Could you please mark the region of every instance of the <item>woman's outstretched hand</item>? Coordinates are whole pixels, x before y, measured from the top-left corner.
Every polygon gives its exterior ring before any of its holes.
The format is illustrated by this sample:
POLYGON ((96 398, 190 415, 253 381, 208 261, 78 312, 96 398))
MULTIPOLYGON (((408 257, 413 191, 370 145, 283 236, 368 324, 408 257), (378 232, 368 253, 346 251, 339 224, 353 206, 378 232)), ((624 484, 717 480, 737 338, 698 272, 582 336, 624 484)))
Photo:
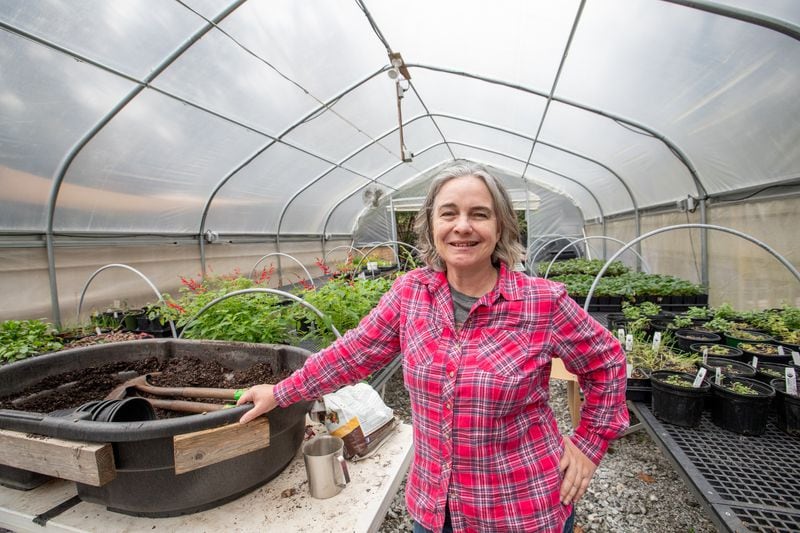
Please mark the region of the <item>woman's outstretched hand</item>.
POLYGON ((266 384, 262 384, 250 388, 241 396, 237 402, 237 406, 246 403, 253 403, 254 407, 248 411, 240 418, 239 422, 243 424, 275 408, 278 404, 273 393, 274 385, 266 384))
POLYGON ((577 448, 569 438, 564 437, 563 440, 565 446, 564 453, 559 464, 559 468, 563 475, 560 493, 560 499, 562 504, 567 505, 577 502, 584 494, 596 470, 597 466, 577 448))

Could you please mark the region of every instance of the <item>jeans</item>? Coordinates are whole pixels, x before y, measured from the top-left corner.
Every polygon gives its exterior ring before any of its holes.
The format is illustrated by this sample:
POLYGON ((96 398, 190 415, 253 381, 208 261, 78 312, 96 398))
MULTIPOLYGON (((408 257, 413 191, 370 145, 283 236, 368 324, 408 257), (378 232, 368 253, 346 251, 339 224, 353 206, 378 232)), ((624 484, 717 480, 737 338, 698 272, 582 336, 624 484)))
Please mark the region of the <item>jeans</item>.
MULTIPOLYGON (((572 533, 574 529, 575 512, 573 511, 565 522, 563 533, 572 533)), ((452 533, 453 531, 450 518, 449 508, 446 508, 445 521, 441 533, 452 533)), ((432 531, 425 528, 415 521, 413 523, 413 533, 433 533, 432 531)))

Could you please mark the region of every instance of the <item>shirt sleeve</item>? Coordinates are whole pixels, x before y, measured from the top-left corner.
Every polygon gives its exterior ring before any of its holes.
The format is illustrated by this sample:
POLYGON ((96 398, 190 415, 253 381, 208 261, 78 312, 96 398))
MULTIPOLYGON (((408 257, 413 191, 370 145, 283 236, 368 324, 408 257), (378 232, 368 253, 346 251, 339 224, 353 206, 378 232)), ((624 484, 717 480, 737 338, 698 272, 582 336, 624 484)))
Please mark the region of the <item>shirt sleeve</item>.
POLYGON ((383 295, 378 304, 358 325, 328 347, 310 356, 302 367, 276 385, 273 392, 279 405, 285 407, 298 401, 316 399, 343 386, 356 383, 387 364, 399 353, 399 335, 401 278, 399 278, 388 292, 383 295))
POLYGON ((555 352, 563 361, 567 370, 577 375, 584 397, 579 424, 571 438, 575 445, 596 464, 600 462, 608 447, 610 441, 620 436, 630 423, 626 401, 626 364, 625 355, 618 340, 568 296, 563 285, 558 284, 553 320, 555 352))

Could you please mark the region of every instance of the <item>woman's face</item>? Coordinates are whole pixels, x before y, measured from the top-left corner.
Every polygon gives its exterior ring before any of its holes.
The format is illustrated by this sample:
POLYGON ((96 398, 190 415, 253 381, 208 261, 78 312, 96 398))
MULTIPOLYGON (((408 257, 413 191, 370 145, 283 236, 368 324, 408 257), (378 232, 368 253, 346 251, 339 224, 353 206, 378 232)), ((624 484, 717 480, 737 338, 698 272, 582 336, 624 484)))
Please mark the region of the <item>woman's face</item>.
POLYGON ((481 269, 491 265, 491 257, 499 238, 499 230, 495 211, 491 195, 483 180, 473 175, 452 179, 444 184, 439 191, 433 203, 432 222, 432 231, 434 243, 438 253, 446 265, 448 270, 481 269))

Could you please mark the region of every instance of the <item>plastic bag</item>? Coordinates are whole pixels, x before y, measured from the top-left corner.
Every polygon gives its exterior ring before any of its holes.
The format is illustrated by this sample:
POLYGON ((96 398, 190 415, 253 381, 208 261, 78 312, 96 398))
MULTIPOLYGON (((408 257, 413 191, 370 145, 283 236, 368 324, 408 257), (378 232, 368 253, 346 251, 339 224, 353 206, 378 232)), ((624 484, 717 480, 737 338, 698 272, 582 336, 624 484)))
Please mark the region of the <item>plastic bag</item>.
POLYGON ((324 396, 322 402, 317 402, 311 409, 325 425, 330 435, 343 438, 345 446, 344 454, 347 459, 357 456, 363 457, 375 448, 389 433, 393 426, 394 418, 393 410, 385 404, 376 390, 364 382, 344 387, 335 392, 324 396))

